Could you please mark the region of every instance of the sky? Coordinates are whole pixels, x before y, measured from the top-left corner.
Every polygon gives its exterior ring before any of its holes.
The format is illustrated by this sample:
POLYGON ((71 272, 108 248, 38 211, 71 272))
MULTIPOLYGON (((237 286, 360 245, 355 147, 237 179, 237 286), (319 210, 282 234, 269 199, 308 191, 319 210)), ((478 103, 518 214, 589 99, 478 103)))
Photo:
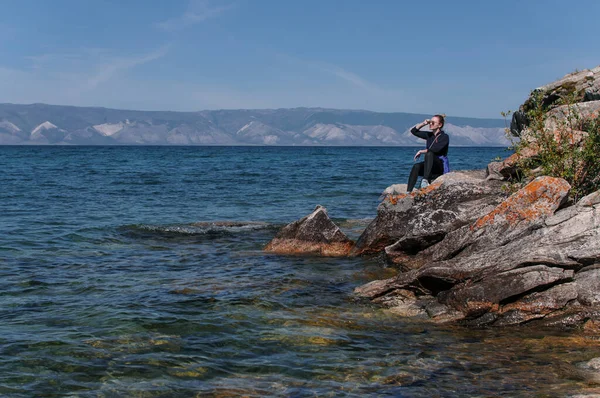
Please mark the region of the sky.
POLYGON ((583 0, 573 3, 551 0, 458 1, 339 0, 2 0, 0 16, 0 103, 41 103, 143 110, 197 111, 211 109, 247 109, 312 107, 434 114, 500 119, 500 112, 517 109, 532 89, 551 82, 571 72, 600 66, 600 43, 597 32, 597 18, 600 13, 600 0, 583 0))

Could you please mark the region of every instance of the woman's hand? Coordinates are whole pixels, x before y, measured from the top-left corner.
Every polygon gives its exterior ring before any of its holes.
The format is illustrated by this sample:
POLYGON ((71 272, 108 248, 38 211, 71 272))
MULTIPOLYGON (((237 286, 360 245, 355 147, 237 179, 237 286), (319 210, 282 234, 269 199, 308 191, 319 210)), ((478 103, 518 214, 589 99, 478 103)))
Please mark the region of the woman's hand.
POLYGON ((414 158, 415 162, 420 156, 422 154, 426 153, 427 151, 425 148, 424 150, 420 150, 415 154, 414 158))
POLYGON ((425 119, 424 121, 420 123, 416 126, 419 130, 430 123, 430 119, 425 119))

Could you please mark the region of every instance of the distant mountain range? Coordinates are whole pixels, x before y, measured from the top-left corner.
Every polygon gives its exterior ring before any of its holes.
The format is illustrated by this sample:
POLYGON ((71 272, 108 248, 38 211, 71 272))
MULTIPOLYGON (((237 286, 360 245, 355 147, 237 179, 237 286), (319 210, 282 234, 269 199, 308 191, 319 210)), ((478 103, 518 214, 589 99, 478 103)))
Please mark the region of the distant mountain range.
MULTIPOLYGON (((64 106, 41 104, 22 105, 14 104, 0 104, 0 145, 231 145, 348 146, 404 146, 423 145, 423 141, 411 135, 408 129, 431 115, 404 113, 381 113, 358 110, 341 110, 317 108, 304 108, 261 110, 225 110, 190 112, 120 110, 103 108, 64 106)), ((445 130, 450 136, 452 146, 509 146, 504 133, 504 120, 457 117, 447 117, 445 130)))

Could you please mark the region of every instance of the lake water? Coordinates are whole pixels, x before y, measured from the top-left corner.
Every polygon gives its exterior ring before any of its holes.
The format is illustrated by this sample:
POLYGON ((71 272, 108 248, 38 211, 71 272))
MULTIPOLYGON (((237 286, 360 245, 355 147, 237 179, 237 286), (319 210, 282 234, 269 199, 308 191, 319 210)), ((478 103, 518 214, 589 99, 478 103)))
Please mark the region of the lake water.
MULTIPOLYGON (((396 274, 380 257, 330 258, 269 255, 261 250, 283 225, 309 214, 318 203, 354 239, 375 215, 381 190, 394 183, 405 183, 416 148, 330 148, 216 147, 0 147, 0 396, 140 396, 144 397, 197 396, 229 397, 238 396, 396 396, 405 397, 460 396, 554 396, 598 392, 596 387, 574 377, 569 370, 572 363, 600 356, 600 342, 591 336, 526 329, 475 330, 437 326, 391 315, 384 310, 355 299, 351 293, 357 285, 396 274)), ((449 155, 453 169, 482 168, 495 157, 508 155, 502 148, 452 148, 449 155)))

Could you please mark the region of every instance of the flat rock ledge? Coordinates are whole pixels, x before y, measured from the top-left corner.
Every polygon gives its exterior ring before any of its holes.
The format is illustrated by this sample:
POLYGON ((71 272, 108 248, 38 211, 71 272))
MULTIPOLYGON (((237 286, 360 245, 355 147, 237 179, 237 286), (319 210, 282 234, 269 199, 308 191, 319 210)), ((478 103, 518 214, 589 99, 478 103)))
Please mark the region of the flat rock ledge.
POLYGON ((325 208, 318 205, 312 213, 301 219, 287 225, 279 231, 275 238, 268 243, 264 250, 268 252, 280 254, 306 254, 328 256, 347 256, 355 243, 347 237, 329 217, 325 208))

